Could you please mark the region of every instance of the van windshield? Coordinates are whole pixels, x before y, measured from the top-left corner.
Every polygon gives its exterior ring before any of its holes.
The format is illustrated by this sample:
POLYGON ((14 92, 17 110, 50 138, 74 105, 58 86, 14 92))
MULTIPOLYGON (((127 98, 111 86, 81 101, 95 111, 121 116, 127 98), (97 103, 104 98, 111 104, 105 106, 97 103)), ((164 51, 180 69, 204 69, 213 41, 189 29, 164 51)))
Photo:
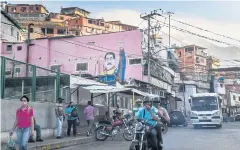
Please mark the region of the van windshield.
POLYGON ((202 97, 194 97, 192 98, 191 109, 193 111, 209 111, 218 110, 218 105, 217 98, 213 96, 206 96, 202 97))

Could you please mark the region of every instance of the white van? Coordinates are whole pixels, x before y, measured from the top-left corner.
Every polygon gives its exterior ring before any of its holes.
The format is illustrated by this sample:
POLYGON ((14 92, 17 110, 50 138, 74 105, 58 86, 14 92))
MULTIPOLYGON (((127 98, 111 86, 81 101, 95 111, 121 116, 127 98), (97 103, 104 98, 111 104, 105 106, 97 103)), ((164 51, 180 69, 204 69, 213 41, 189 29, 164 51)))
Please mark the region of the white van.
POLYGON ((198 93, 193 95, 189 98, 189 102, 191 106, 191 121, 194 127, 195 128, 199 128, 203 126, 207 126, 212 125, 218 127, 216 128, 220 128, 222 127, 223 117, 221 108, 222 98, 216 93, 198 93))

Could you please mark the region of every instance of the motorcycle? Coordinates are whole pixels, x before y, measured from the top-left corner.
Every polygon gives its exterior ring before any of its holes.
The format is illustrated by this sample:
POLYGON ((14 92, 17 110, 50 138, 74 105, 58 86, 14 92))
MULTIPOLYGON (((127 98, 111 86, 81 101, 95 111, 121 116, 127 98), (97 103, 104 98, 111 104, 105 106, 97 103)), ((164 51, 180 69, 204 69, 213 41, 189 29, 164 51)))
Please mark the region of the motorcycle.
MULTIPOLYGON (((152 133, 153 134, 156 135, 157 133, 157 131, 152 127, 147 125, 145 121, 142 120, 140 121, 135 124, 134 137, 129 149, 130 150, 150 150, 154 149, 152 147, 152 142, 150 137, 152 133)), ((160 142, 159 140, 158 142, 160 142)))
POLYGON ((119 118, 112 123, 111 121, 100 121, 96 126, 95 132, 95 136, 96 140, 100 141, 104 141, 109 137, 114 137, 118 134, 121 133, 122 128, 123 130, 123 135, 124 139, 128 141, 132 141, 133 139, 133 131, 134 131, 132 126, 128 126, 127 123, 126 119, 123 119, 119 118))

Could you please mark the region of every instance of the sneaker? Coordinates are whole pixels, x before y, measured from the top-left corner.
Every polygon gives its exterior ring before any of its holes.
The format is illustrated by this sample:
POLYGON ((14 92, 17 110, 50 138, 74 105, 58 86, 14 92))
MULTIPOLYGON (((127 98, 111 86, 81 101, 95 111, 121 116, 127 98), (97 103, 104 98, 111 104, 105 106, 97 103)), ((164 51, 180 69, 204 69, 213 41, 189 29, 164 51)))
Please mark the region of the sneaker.
POLYGON ((55 137, 58 139, 59 139, 63 138, 60 136, 55 137))
POLYGON ((28 142, 30 143, 34 143, 36 142, 32 139, 29 139, 28 142))
POLYGON ((88 130, 87 132, 87 136, 91 135, 90 134, 88 130))
POLYGON ((39 139, 35 140, 38 142, 43 142, 45 140, 39 139))

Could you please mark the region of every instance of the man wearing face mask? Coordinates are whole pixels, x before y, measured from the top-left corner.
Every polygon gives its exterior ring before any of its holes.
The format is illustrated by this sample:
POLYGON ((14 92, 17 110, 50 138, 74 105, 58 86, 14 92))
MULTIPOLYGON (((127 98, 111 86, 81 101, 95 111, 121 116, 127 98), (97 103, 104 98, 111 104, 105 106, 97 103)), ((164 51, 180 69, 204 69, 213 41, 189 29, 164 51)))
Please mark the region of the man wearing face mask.
POLYGON ((70 136, 71 128, 73 125, 73 134, 76 138, 77 131, 76 133, 77 118, 78 120, 77 108, 75 107, 73 102, 70 102, 67 108, 66 107, 66 112, 65 112, 68 117, 67 120, 68 124, 67 135, 70 136))
POLYGON ((143 104, 143 108, 141 108, 138 112, 137 117, 138 119, 142 119, 146 121, 148 122, 146 123, 155 128, 157 134, 157 138, 156 136, 152 136, 152 139, 151 139, 153 143, 153 150, 158 150, 162 149, 162 145, 161 147, 160 142, 162 142, 161 127, 159 123, 158 122, 158 118, 157 114, 159 113, 157 109, 156 108, 151 106, 151 98, 147 96, 147 97, 144 98, 143 104))

